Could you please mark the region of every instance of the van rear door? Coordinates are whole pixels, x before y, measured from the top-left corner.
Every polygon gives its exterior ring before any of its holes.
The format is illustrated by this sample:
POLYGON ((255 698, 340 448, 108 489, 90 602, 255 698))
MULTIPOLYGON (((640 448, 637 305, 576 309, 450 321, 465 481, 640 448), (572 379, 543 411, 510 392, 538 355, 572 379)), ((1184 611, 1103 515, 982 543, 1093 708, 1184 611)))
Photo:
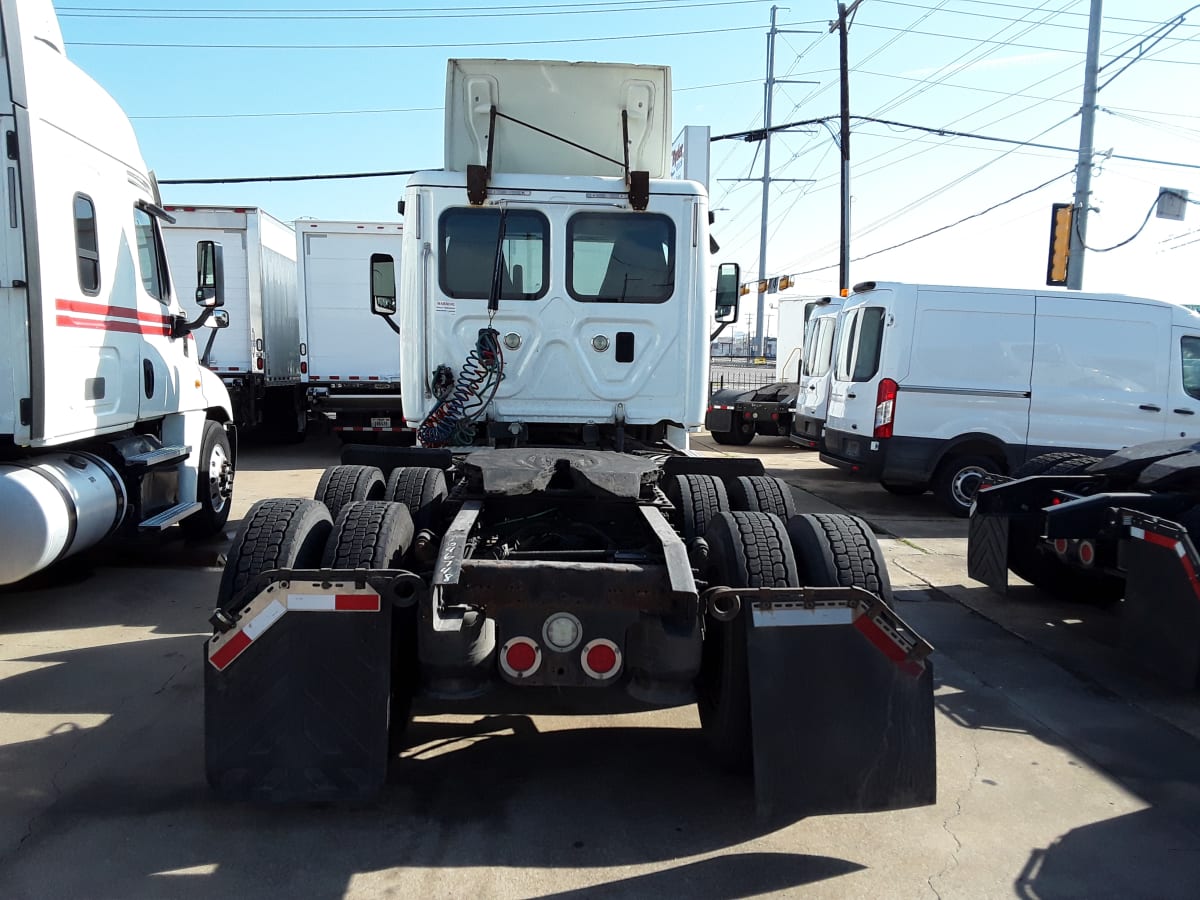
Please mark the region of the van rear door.
MULTIPOLYGON (((878 385, 888 308, 873 293, 870 300, 844 310, 839 328, 830 389, 827 429, 862 435, 869 440, 873 433, 878 385)), ((830 445, 830 452, 837 452, 836 448, 830 445)), ((890 299, 890 292, 883 299, 890 299)))
POLYGON ((1031 395, 1029 441, 1030 453, 1062 448, 1113 450, 1126 446, 1164 439, 1166 434, 1171 310, 1161 305, 1100 297, 1041 295, 1036 298, 1035 346, 1031 395))

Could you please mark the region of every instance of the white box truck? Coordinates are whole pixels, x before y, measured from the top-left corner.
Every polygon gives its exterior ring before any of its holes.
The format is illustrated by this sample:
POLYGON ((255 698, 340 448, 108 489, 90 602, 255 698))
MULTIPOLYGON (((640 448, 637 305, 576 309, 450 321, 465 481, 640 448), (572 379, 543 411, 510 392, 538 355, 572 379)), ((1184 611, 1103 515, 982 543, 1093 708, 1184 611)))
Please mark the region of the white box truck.
POLYGON ((202 347, 202 362, 221 377, 229 390, 238 427, 256 429, 286 441, 301 441, 306 434, 307 412, 300 368, 301 349, 305 339, 302 307, 297 289, 296 240, 292 227, 256 207, 171 205, 165 207, 175 220, 163 230, 172 264, 172 277, 184 293, 195 290, 195 272, 184 263, 194 257, 197 242, 211 240, 223 243, 225 274, 225 309, 229 316, 229 327, 210 336, 202 347))
POLYGON ((931 489, 954 515, 966 516, 983 473, 1007 474, 1026 460, 1056 450, 1102 456, 1133 444, 1200 435, 1200 403, 1189 380, 1189 348, 1200 332, 1200 318, 1177 304, 1120 295, 871 282, 857 285, 840 315, 822 461, 875 478, 896 494, 916 494, 931 489))
POLYGON ((333 431, 344 441, 413 444, 415 431, 405 425, 400 390, 400 355, 403 342, 392 319, 385 323, 371 313, 372 296, 396 296, 403 228, 401 223, 300 220, 294 223, 297 246, 298 279, 307 327, 307 340, 301 347, 300 366, 311 413, 328 417, 333 431))
POLYGON ((400 293, 372 301, 379 312, 398 313, 406 341, 400 362, 406 412, 424 447, 345 447, 342 464, 325 471, 314 499, 274 498, 255 504, 231 547, 204 656, 206 763, 210 783, 222 796, 284 801, 366 797, 383 788, 389 755, 398 750, 413 701, 429 712, 484 710, 492 690, 514 711, 553 701, 575 712, 696 703, 714 763, 753 775, 766 817, 918 805, 934 802, 935 760, 931 649, 893 612, 884 562, 868 526, 855 517, 801 515, 790 489, 751 458, 700 458, 687 452, 688 435, 700 427, 707 384, 709 308, 735 309, 739 267, 722 263, 712 284, 706 192, 699 183, 667 179, 670 83, 666 67, 541 61, 451 60, 447 75, 446 169, 414 174, 406 190, 400 293))
MULTIPOLYGON (((131 124, 115 101, 66 57, 58 21, 49 0, 0 3, 5 66, 0 67, 0 125, 7 147, 0 184, 5 219, 0 245, 0 585, 17 582, 118 532, 159 531, 177 523, 197 537, 220 532, 229 514, 236 446, 229 396, 218 378, 201 366, 194 329, 220 323, 220 247, 203 245, 203 279, 192 273, 186 294, 169 275, 161 229, 169 217, 162 208, 155 180, 145 166, 131 124), (204 309, 189 322, 179 297, 197 297, 204 309)), ((197 254, 194 246, 178 266, 192 266, 197 254)))

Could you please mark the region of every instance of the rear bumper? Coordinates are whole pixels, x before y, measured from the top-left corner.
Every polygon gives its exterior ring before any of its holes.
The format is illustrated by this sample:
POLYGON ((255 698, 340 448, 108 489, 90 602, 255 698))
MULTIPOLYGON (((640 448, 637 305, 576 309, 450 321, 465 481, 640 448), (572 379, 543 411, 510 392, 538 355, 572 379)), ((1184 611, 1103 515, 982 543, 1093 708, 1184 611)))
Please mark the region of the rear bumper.
POLYGON ((948 442, 940 439, 905 437, 879 438, 826 428, 823 437, 823 445, 820 460, 843 469, 895 484, 928 484, 948 442))
POLYGON ((824 419, 799 415, 793 417, 792 427, 789 436, 792 443, 811 449, 820 449, 822 445, 822 437, 824 429, 824 419))
POLYGON ((786 434, 794 409, 788 404, 776 402, 741 402, 731 405, 711 406, 705 415, 705 428, 710 432, 728 432, 734 430, 735 425, 747 421, 752 422, 757 432, 764 434, 786 434))

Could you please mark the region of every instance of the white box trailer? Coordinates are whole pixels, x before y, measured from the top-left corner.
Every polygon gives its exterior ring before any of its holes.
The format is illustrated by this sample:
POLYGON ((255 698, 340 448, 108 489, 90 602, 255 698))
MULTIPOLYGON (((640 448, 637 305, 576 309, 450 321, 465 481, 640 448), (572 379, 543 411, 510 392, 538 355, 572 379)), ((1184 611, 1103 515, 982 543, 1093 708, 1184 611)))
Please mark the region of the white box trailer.
POLYGON ((300 366, 311 412, 328 417, 333 431, 344 440, 412 444, 415 432, 404 423, 399 376, 402 336, 372 314, 370 300, 376 290, 395 297, 404 225, 394 222, 359 222, 301 219, 294 222, 299 285, 307 328, 307 341, 301 345, 300 366))
POLYGON ((307 416, 300 366, 301 346, 304 341, 303 311, 297 289, 296 240, 292 227, 256 207, 176 205, 165 207, 175 221, 164 229, 174 280, 184 295, 195 290, 195 273, 184 261, 194 259, 196 243, 207 239, 222 242, 225 270, 225 309, 229 316, 230 327, 212 335, 202 348, 202 361, 223 380, 230 392, 238 425, 249 428, 261 427, 286 440, 300 440, 305 436, 307 416))
MULTIPOLYGON (((206 285, 205 310, 189 323, 179 298, 196 296, 194 287, 182 294, 168 272, 161 230, 166 219, 153 175, 147 170, 127 115, 101 87, 67 59, 57 18, 50 2, 4 0, 0 7, 5 65, 0 68, 0 132, 8 138, 0 187, 5 220, 0 242, 0 585, 19 581, 118 532, 159 531, 177 522, 198 537, 219 532, 229 515, 236 445, 229 396, 218 378, 201 367, 194 328, 223 321, 212 309, 221 302, 216 280, 206 285)), ((195 247, 176 263, 182 270, 195 265, 195 247)))

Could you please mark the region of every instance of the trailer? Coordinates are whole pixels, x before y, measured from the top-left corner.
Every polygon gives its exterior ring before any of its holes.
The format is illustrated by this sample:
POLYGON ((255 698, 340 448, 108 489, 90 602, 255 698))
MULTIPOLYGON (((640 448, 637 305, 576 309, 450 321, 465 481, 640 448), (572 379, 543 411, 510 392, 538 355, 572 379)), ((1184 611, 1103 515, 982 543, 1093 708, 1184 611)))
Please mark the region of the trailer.
POLYGON ((300 367, 311 412, 328 419, 332 429, 343 441, 395 443, 408 446, 415 442, 414 431, 404 423, 400 385, 398 328, 389 319, 390 328, 371 314, 370 301, 375 296, 395 298, 403 224, 382 222, 326 222, 303 218, 295 222, 299 284, 307 327, 307 342, 301 345, 300 367))
POLYGON ((302 441, 307 431, 307 409, 300 365, 306 330, 297 283, 296 240, 292 228, 257 207, 176 205, 165 207, 174 220, 163 230, 168 252, 173 262, 172 277, 182 291, 195 291, 195 273, 183 263, 194 256, 199 241, 223 241, 226 278, 226 305, 230 326, 219 334, 212 333, 202 348, 202 362, 219 376, 231 394, 237 426, 257 430, 288 442, 302 441))
POLYGON ((7 136, 6 176, 0 183, 9 220, 0 241, 0 461, 0 585, 13 584, 115 535, 159 532, 178 523, 190 535, 203 538, 220 532, 229 515, 237 445, 229 397, 219 379, 200 365, 195 331, 228 325, 222 306, 221 246, 209 241, 176 264, 196 266, 200 273, 191 292, 202 309, 190 322, 183 310, 176 282, 169 275, 161 228, 171 217, 163 210, 156 181, 144 163, 130 121, 111 96, 67 58, 56 15, 49 1, 0 3, 5 67, 0 68, 0 128, 7 136))
POLYGON ((781 299, 779 303, 779 333, 776 356, 776 381, 766 385, 749 388, 740 387, 720 388, 712 392, 705 416, 705 427, 718 444, 747 445, 758 435, 775 436, 792 434, 796 408, 800 395, 800 381, 805 330, 814 310, 830 302, 830 298, 799 297, 781 299))
POLYGON ((231 548, 204 650, 206 771, 210 785, 223 797, 276 801, 360 799, 378 794, 411 715, 504 707, 532 714, 550 703, 575 713, 697 705, 713 766, 753 775, 760 813, 769 818, 929 804, 936 794, 931 648, 894 611, 886 565, 868 526, 852 516, 805 514, 787 484, 766 475, 757 459, 699 459, 688 446, 701 424, 707 388, 708 313, 736 309, 739 267, 723 263, 711 284, 706 193, 698 183, 667 179, 670 73, 665 66, 451 59, 447 75, 446 168, 412 175, 406 189, 400 296, 373 300, 376 313, 397 314, 406 341, 400 367, 406 414, 421 447, 347 446, 310 498, 269 498, 252 507, 231 548))
POLYGON ((1121 646, 1139 665, 1188 690, 1200 686, 1200 511, 1200 443, 1193 437, 1134 445, 1102 458, 1071 452, 1054 452, 1028 461, 1009 478, 991 474, 977 493, 969 524, 968 576, 1004 593, 1007 589, 1009 572, 1055 595, 1085 603, 1120 601, 1121 646))

